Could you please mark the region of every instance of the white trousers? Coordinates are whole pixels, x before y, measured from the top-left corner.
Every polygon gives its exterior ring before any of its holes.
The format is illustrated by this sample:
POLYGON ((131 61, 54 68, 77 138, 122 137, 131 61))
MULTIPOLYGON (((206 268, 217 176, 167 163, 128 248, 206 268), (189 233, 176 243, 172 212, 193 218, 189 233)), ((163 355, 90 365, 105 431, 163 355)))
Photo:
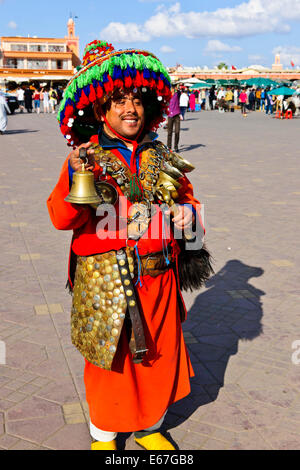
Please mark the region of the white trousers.
MULTIPOLYGON (((95 426, 90 422, 90 433, 93 439, 97 441, 104 442, 109 442, 113 440, 117 437, 117 432, 110 432, 104 431, 100 429, 95 426)), ((146 429, 143 430, 145 431, 149 431, 149 432, 158 430, 161 426, 167 412, 165 412, 161 419, 155 424, 152 426, 146 429)))

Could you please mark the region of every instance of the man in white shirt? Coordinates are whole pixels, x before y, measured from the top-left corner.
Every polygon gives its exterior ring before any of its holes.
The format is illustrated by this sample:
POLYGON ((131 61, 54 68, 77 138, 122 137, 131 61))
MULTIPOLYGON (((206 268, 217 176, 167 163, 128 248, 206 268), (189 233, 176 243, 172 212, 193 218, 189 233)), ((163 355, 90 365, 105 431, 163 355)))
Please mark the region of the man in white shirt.
POLYGON ((180 96, 180 101, 179 106, 180 104, 180 110, 182 118, 183 121, 187 109, 189 105, 189 98, 188 94, 184 91, 183 91, 180 96))
POLYGON ((217 97, 218 100, 225 99, 226 93, 224 89, 223 88, 222 86, 221 88, 218 92, 217 97))
POLYGON ((24 91, 20 86, 17 90, 17 98, 19 105, 19 107, 22 114, 24 110, 24 96, 25 92, 24 91))

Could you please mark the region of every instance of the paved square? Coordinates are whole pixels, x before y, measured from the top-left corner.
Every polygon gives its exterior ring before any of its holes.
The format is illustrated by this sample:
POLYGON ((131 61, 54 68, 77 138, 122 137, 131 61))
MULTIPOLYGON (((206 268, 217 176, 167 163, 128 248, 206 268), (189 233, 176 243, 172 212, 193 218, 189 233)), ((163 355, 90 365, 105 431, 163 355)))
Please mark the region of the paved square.
MULTIPOLYGON (((291 344, 300 339, 299 316, 299 227, 299 133, 300 119, 278 120, 261 113, 251 113, 245 121, 239 113, 200 112, 188 113, 182 127, 180 146, 183 155, 195 165, 196 169, 190 176, 196 195, 205 205, 206 240, 214 259, 215 274, 200 292, 184 295, 190 314, 182 327, 196 376, 191 381, 192 394, 170 407, 164 426, 180 449, 300 449, 300 365, 291 359, 298 356, 291 344)), ((2 233, 0 339, 6 343, 6 364, 0 364, 0 449, 89 449, 88 414, 83 381, 84 360, 70 342, 70 297, 65 289, 71 233, 55 230, 50 222, 46 206, 46 200, 56 182, 68 149, 58 129, 56 116, 28 115, 24 113, 9 117, 9 134, 0 137, 0 152, 6 171, 0 173, 1 215, 2 233)), ((131 437, 120 435, 120 443, 126 440, 126 449, 137 449, 131 437)), ((166 142, 166 130, 160 130, 160 139, 166 142)))

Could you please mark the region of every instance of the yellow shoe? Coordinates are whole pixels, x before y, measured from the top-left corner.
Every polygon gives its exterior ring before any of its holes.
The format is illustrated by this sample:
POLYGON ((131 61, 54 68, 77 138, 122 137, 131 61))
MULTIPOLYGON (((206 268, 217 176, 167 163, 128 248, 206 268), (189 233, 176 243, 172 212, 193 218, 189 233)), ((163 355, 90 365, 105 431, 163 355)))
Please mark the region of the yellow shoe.
POLYGON ((160 433, 153 433, 149 435, 141 438, 134 438, 135 442, 145 449, 148 450, 176 450, 170 442, 160 433))
POLYGON ((96 441, 91 444, 91 450, 112 450, 110 451, 117 450, 117 448, 116 441, 114 440, 107 442, 96 441))

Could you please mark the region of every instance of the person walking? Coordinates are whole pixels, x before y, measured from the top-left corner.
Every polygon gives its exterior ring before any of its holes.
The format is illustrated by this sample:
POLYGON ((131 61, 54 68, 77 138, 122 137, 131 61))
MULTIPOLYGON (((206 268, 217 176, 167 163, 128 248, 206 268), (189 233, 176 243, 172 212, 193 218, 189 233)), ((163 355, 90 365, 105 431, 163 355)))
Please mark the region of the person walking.
POLYGON ((261 98, 261 89, 259 88, 255 90, 257 91, 255 93, 256 101, 256 110, 260 110, 261 98))
POLYGON ((214 110, 215 108, 215 103, 217 98, 216 97, 215 91, 215 87, 214 85, 210 88, 209 95, 209 105, 211 110, 214 110))
POLYGON ((194 90, 195 100, 196 100, 196 104, 201 104, 201 99, 199 90, 195 89, 197 90, 194 90), (200 96, 200 100, 199 98, 200 96))
MULTIPOLYGON (((161 434, 160 429, 169 406, 190 393, 190 377, 194 375, 183 336, 181 322, 187 316, 177 280, 177 268, 190 257, 194 260, 202 253, 198 261, 206 259, 205 268, 191 274, 195 281, 206 278, 209 271, 207 253, 202 250, 189 254, 184 240, 181 246, 167 226, 159 203, 175 196, 177 216, 172 216, 174 226, 181 232, 201 220, 200 205, 193 195, 193 187, 183 173, 176 192, 172 191, 161 168, 174 174, 181 162, 151 132, 159 126, 171 97, 169 76, 161 62, 152 53, 136 50, 115 51, 110 44, 97 40, 87 45, 84 54, 83 66, 72 79, 67 89, 58 114, 61 130, 67 141, 74 149, 65 161, 57 184, 47 202, 52 223, 59 230, 73 230, 69 282, 73 295, 71 318, 72 342, 85 358, 84 379, 89 410, 92 450, 117 450, 116 436, 118 432, 134 432, 135 442, 146 450, 174 450, 174 446, 161 434), (66 201, 75 172, 82 170, 82 165, 92 173, 98 189, 99 203, 91 205, 73 203, 66 201), (102 211, 106 212, 109 199, 112 217, 116 224, 101 225, 102 211), (90 125, 85 127, 86 115, 90 125)), ((185 266, 185 281, 190 288, 190 267, 185 266)))
POLYGON ((255 94, 253 89, 252 88, 248 96, 249 104, 249 110, 254 111, 255 109, 255 94))
POLYGON ((233 104, 233 93, 231 89, 232 88, 228 88, 226 92, 225 98, 226 104, 225 110, 230 111, 233 104))
POLYGON ((235 88, 233 93, 234 105, 236 107, 238 106, 238 102, 239 92, 237 88, 235 88))
POLYGON ((182 91, 180 97, 180 113, 182 117, 182 120, 185 120, 185 114, 188 108, 189 104, 189 97, 186 91, 182 91))
POLYGON ((189 97, 189 104, 191 112, 195 112, 196 99, 195 96, 194 92, 192 92, 189 97))
POLYGON ((3 135, 6 130, 7 126, 7 112, 10 113, 10 109, 6 101, 6 99, 4 94, 0 89, 0 135, 3 135))
POLYGON ((43 111, 44 113, 48 113, 50 112, 49 97, 49 93, 47 89, 43 89, 43 111))
POLYGON ((33 92, 28 85, 25 90, 24 96, 25 100, 25 107, 28 113, 32 113, 33 106, 32 104, 32 100, 33 92))
POLYGON ((24 98, 25 92, 23 88, 19 87, 18 86, 17 93, 17 98, 21 114, 22 112, 23 114, 25 107, 25 103, 24 98))
POLYGON ((241 112, 244 117, 248 116, 247 115, 246 109, 247 99, 247 94, 245 90, 242 90, 242 91, 239 96, 239 99, 241 107, 241 112))
POLYGON ((262 89, 261 92, 260 103, 260 107, 261 111, 265 111, 265 107, 266 93, 264 89, 262 89))
POLYGON ((206 91, 205 89, 201 89, 201 91, 199 93, 200 98, 199 102, 200 106, 200 110, 205 110, 206 108, 206 99, 209 99, 207 98, 206 97, 206 91))
POLYGON ((172 141, 173 129, 174 131, 174 148, 175 152, 179 151, 178 145, 179 147, 180 131, 180 107, 179 103, 180 99, 180 92, 173 85, 171 89, 172 96, 170 100, 168 117, 167 128, 168 135, 167 140, 167 145, 169 149, 172 149, 172 141))
POLYGON ((210 89, 205 89, 205 110, 208 111, 211 109, 210 106, 210 89))
POLYGON ((272 97, 272 95, 268 93, 266 93, 266 100, 265 98, 266 104, 265 108, 267 116, 268 114, 272 115, 273 113, 273 107, 274 103, 272 97))
POLYGON ((41 96, 40 92, 36 89, 33 95, 34 105, 34 109, 37 114, 40 114, 40 110, 41 96))
POLYGON ((55 109, 57 102, 57 96, 56 91, 52 88, 50 89, 49 98, 50 98, 49 100, 51 112, 54 114, 55 113, 55 109))

